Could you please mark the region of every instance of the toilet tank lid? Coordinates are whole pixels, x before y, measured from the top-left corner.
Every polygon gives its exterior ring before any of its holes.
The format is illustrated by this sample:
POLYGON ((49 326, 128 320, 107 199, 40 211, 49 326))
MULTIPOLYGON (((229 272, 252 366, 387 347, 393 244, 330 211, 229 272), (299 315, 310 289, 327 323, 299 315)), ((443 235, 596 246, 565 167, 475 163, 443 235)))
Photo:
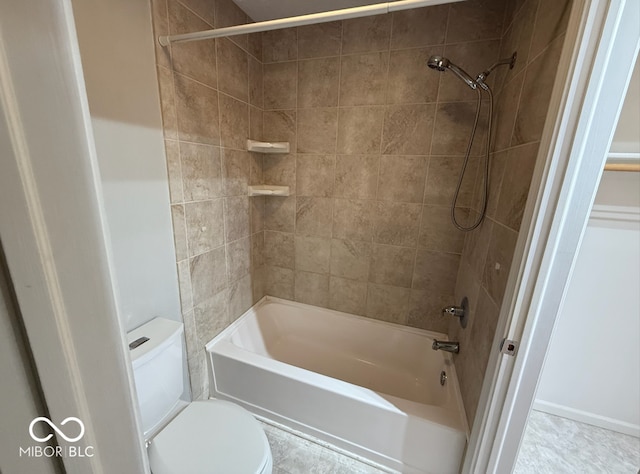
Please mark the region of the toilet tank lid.
POLYGON ((181 335, 183 331, 183 325, 179 322, 158 317, 127 333, 127 342, 130 346, 130 355, 132 362, 134 368, 138 367, 152 358, 159 352, 163 350, 169 345, 173 343, 176 337, 181 335), (131 348, 131 344, 142 338, 148 338, 148 340, 139 344, 135 348, 131 348))

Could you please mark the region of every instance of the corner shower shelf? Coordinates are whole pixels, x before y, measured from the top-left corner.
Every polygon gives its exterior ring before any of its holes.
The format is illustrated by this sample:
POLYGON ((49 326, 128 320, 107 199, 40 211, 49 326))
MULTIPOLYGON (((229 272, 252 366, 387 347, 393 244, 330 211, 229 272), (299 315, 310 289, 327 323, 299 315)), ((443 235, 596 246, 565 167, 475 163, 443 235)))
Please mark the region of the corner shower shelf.
POLYGON ((290 149, 289 142, 264 142, 247 139, 247 147, 248 151, 269 154, 274 154, 278 153, 283 154, 289 153, 290 149))
POLYGON ((289 186, 262 185, 261 185, 248 186, 249 196, 289 196, 290 191, 289 186))

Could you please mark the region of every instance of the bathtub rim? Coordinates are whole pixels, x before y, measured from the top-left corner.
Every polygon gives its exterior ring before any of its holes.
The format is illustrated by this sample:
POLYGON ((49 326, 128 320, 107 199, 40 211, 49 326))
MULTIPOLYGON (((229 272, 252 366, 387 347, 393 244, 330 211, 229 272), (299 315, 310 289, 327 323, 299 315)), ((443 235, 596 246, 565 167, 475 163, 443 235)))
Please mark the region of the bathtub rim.
MULTIPOLYGON (((377 325, 399 331, 410 333, 431 338, 448 341, 449 339, 447 334, 374 319, 362 316, 280 298, 266 295, 248 309, 231 324, 224 329, 204 346, 207 354, 209 382, 213 385, 214 381, 210 358, 213 346, 220 342, 231 338, 243 321, 260 308, 271 303, 275 303, 302 309, 319 310, 352 319, 359 320, 364 323, 377 325)), ((470 431, 456 370, 452 355, 448 353, 440 353, 446 364, 450 384, 453 376, 454 384, 452 390, 454 399, 452 404, 457 410, 459 416, 460 428, 469 443, 470 431)), ((359 387, 386 396, 391 396, 387 394, 379 392, 309 370, 257 354, 254 355, 270 360, 270 363, 276 363, 340 383, 359 387)), ((418 403, 392 396, 394 398, 405 401, 411 404, 418 403)), ((236 346, 238 350, 253 354, 245 349, 236 346)), ((272 372, 273 368, 261 367, 272 372)), ((273 415, 280 416, 274 413, 268 412, 273 415)), ((450 427, 445 427, 449 429, 458 429, 450 427)), ((233 345, 230 341, 226 342, 233 345)))

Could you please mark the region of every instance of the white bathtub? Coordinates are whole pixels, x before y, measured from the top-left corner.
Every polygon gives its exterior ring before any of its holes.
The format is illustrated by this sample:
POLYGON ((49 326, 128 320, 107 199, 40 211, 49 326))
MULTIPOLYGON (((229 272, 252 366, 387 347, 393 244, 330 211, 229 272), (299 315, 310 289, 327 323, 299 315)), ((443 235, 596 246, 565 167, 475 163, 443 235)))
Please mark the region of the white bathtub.
POLYGON ((235 401, 258 415, 320 439, 387 467, 409 473, 457 473, 466 443, 468 430, 450 353, 431 350, 433 338, 446 339, 443 334, 415 329, 270 297, 265 297, 207 345, 212 369, 212 396, 235 401), (444 370, 448 376, 445 385, 440 386, 440 373, 444 370))

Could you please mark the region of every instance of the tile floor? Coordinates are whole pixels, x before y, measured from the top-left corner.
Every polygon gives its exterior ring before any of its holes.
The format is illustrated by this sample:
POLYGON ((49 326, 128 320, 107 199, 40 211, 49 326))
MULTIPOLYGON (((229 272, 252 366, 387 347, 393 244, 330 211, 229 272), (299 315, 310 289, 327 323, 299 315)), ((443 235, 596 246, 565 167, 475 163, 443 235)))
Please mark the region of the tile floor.
POLYGON ((379 469, 342 454, 273 426, 269 424, 263 423, 263 427, 266 433, 271 447, 273 458, 273 474, 379 474, 394 473, 395 471, 379 469))
POLYGON ((635 474, 640 472, 640 439, 545 413, 532 410, 514 472, 516 474, 606 474, 635 474))

